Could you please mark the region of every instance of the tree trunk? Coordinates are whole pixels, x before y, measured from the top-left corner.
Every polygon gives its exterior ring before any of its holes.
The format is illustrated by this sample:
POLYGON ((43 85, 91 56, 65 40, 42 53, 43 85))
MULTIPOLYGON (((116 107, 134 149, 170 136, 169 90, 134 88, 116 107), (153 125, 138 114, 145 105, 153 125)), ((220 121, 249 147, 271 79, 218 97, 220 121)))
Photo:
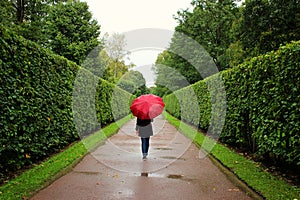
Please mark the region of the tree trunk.
POLYGON ((24 19, 24 6, 25 2, 24 1, 26 0, 17 0, 16 7, 17 22, 20 23, 22 23, 24 19))

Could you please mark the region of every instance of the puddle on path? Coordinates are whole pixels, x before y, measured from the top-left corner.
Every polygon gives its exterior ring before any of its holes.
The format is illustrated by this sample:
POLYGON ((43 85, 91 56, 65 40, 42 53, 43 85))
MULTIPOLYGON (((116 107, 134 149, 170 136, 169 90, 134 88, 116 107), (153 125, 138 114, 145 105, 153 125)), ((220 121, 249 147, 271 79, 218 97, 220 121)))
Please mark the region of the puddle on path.
POLYGON ((162 174, 151 173, 143 172, 141 174, 142 177, 151 177, 162 178, 166 178, 166 176, 162 174))
POLYGON ((189 185, 192 182, 198 181, 197 180, 190 178, 183 176, 185 175, 177 174, 166 174, 150 173, 144 172, 140 174, 141 177, 154 178, 164 178, 168 179, 179 180, 188 182, 189 185))
POLYGON ((170 156, 164 156, 159 158, 167 159, 180 160, 185 160, 183 161, 187 160, 185 158, 170 156))
POLYGON ((167 176, 167 178, 176 179, 182 179, 183 177, 183 175, 171 174, 167 176))
POLYGON ((162 147, 158 148, 154 148, 154 150, 172 150, 172 148, 167 148, 162 147))
POLYGON ((99 175, 103 173, 99 172, 87 171, 74 171, 73 173, 81 174, 90 175, 99 175))
POLYGON ((164 178, 177 179, 181 179, 185 176, 176 174, 171 174, 167 175, 163 174, 152 173, 142 172, 141 175, 143 177, 149 177, 164 178))

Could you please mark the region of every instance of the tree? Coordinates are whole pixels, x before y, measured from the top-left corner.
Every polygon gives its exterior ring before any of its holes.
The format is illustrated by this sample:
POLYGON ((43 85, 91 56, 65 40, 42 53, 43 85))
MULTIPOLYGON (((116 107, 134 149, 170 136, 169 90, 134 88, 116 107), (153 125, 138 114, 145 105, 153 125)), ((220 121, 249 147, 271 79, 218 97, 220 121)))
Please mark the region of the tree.
POLYGON ((145 79, 141 73, 137 71, 133 70, 129 70, 128 72, 124 74, 117 84, 118 86, 131 93, 137 96, 139 96, 143 94, 149 93, 149 92, 146 86, 146 82, 145 79))
POLYGON ((43 0, 39 1, 33 0, 2 0, 9 2, 15 9, 15 21, 18 23, 23 23, 24 21, 35 22, 44 18, 47 14, 47 10, 50 6, 54 5, 59 2, 65 2, 68 0, 43 0))
POLYGON ((0 22, 25 38, 38 43, 52 50, 56 53, 65 57, 79 64, 81 64, 87 54, 99 44, 98 37, 100 33, 100 27, 96 21, 92 19, 92 15, 88 10, 88 6, 86 2, 81 2, 78 0, 44 0, 40 1, 32 0, 1 0, 0 5, 1 17, 0 22))
POLYGON ((242 14, 244 7, 240 6, 242 7, 239 7, 239 11, 237 15, 237 17, 233 22, 230 31, 230 37, 231 37, 233 42, 232 42, 226 50, 225 57, 226 60, 225 60, 228 64, 230 68, 234 67, 243 62, 246 57, 246 53, 243 48, 243 45, 241 41, 241 23, 243 19, 242 14))
POLYGON ((226 57, 227 57, 229 61, 229 65, 230 67, 234 67, 242 63, 244 59, 245 55, 245 51, 243 49, 242 43, 239 41, 236 42, 231 44, 227 50, 226 51, 226 57))
POLYGON ((91 72, 96 76, 100 78, 104 79, 112 83, 117 83, 120 78, 126 73, 128 72, 128 68, 130 68, 123 62, 125 61, 119 61, 117 62, 109 57, 107 53, 102 45, 100 45, 91 51, 82 64, 83 67, 87 69, 91 72), (117 69, 116 71, 114 70, 117 69))
POLYGON ((109 57, 114 60, 115 64, 116 64, 114 68, 114 76, 116 79, 117 75, 117 63, 119 63, 119 61, 123 61, 124 57, 129 54, 129 52, 125 50, 126 45, 125 36, 124 34, 114 33, 110 36, 107 33, 106 36, 105 45, 105 49, 109 57))
POLYGON ((14 14, 14 8, 12 3, 8 0, 1 0, 0 3, 0 24, 2 24, 6 26, 10 26, 13 21, 13 16, 14 18, 13 12, 14 14))
POLYGON ((104 49, 103 45, 100 44, 91 51, 86 58, 82 64, 83 67, 88 70, 94 75, 96 76, 104 79, 107 66, 108 66, 109 58, 105 51, 102 49, 104 49))
POLYGON ((179 23, 175 30, 185 34, 192 38, 202 45, 206 51, 210 54, 219 70, 225 69, 229 67, 226 61, 225 54, 226 50, 233 41, 230 32, 233 21, 238 18, 238 10, 237 6, 233 0, 195 0, 191 2, 194 7, 193 12, 185 11, 178 12, 177 19, 179 23))
POLYGON ((234 42, 234 37, 232 37, 231 28, 234 21, 239 18, 239 9, 233 0, 195 0, 191 2, 194 7, 193 12, 187 11, 189 10, 178 11, 177 16, 175 18, 179 23, 175 30, 170 46, 167 51, 159 55, 156 63, 158 76, 157 81, 159 85, 167 87, 172 91, 196 82, 221 70, 229 68, 229 63, 227 58, 226 51, 232 42, 234 42))
POLYGON ((245 8, 243 10, 243 19, 241 23, 241 39, 244 49, 250 57, 270 51, 278 48, 281 44, 285 44, 293 40, 300 40, 300 4, 298 0, 287 0, 283 2, 279 0, 247 0, 245 4, 245 8))
POLYGON ((92 14, 89 12, 87 3, 78 1, 69 1, 65 3, 58 3, 50 7, 49 15, 45 18, 46 24, 45 35, 47 35, 47 39, 44 43, 45 46, 50 49, 56 53, 65 57, 70 60, 74 61, 78 64, 82 63, 90 51, 99 45, 99 41, 98 38, 100 34, 100 27, 97 21, 92 19, 92 14))
POLYGON ((126 74, 123 75, 122 79, 125 80, 133 82, 135 86, 135 88, 138 88, 144 85, 146 85, 146 83, 145 79, 142 74, 141 72, 133 70, 129 70, 126 74))
POLYGON ((11 29, 15 31, 18 35, 22 35, 25 38, 41 44, 42 42, 46 40, 45 34, 43 34, 45 27, 45 18, 48 14, 49 8, 54 5, 58 2, 63 2, 67 0, 44 0, 40 1, 34 0, 1 0, 0 5, 0 22, 11 29))
MULTIPOLYGON (((189 70, 184 71, 180 71, 179 67, 178 66, 174 61, 178 61, 178 59, 174 59, 175 56, 178 56, 173 53, 168 51, 169 50, 166 50, 159 54, 155 63, 156 83, 156 87, 158 88, 154 91, 159 91, 159 96, 162 96, 166 94, 179 89, 187 86, 188 84, 187 78, 188 79, 192 77, 188 74, 189 70)), ((183 60, 182 60, 181 64, 187 62, 183 60)))
POLYGON ((114 60, 109 57, 108 65, 106 69, 106 74, 105 79, 113 83, 117 83, 128 70, 129 67, 126 65, 124 61, 118 61, 114 60))

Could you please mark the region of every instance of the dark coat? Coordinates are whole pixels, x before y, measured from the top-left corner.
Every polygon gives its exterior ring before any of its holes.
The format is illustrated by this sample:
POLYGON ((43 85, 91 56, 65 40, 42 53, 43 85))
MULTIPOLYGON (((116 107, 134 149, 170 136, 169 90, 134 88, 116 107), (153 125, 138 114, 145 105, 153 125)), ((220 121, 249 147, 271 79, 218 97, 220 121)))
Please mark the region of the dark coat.
POLYGON ((151 122, 154 120, 142 120, 138 118, 137 117, 136 130, 137 131, 139 132, 139 136, 143 138, 147 138, 153 135, 153 131, 151 122))

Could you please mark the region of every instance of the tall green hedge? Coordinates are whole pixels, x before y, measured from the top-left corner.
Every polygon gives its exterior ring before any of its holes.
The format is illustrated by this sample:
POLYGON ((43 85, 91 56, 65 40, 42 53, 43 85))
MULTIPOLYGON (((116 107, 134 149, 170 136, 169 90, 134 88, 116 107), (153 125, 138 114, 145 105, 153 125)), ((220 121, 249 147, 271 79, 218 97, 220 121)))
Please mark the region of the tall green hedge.
POLYGON ((0 118, 0 155, 1 159, 0 166, 0 179, 9 171, 13 171, 43 159, 51 154, 60 150, 79 138, 81 131, 86 134, 117 119, 129 114, 129 105, 128 98, 130 101, 132 95, 109 83, 94 76, 74 63, 49 51, 34 43, 20 37, 1 26, 0 27, 0 108, 1 113, 0 118), (85 102, 85 95, 74 97, 74 87, 75 83, 79 83, 77 89, 88 92, 90 84, 83 81, 78 81, 78 74, 82 71, 89 75, 88 79, 97 84, 91 89, 95 90, 94 96, 88 98, 94 100, 94 106, 89 102, 85 102), (83 110, 88 110, 92 107, 95 108, 94 114, 96 118, 92 115, 76 118, 77 114, 84 114, 83 110), (111 105, 112 93, 114 92, 123 97, 117 104, 111 105), (80 106, 72 105, 74 98, 79 102, 80 106), (111 111, 113 107, 117 107, 118 113, 111 111), (76 123, 79 123, 80 130, 76 129, 76 123), (73 111, 76 106, 75 113, 73 111), (89 124, 91 120, 93 123, 89 124))
MULTIPOLYGON (((300 40, 281 47, 279 50, 262 55, 242 64, 237 67, 220 73, 191 85, 197 96, 199 101, 199 115, 201 116, 199 122, 194 122, 192 115, 186 120, 204 130, 208 130, 212 113, 210 110, 212 106, 211 101, 210 90, 207 86, 209 81, 212 81, 220 76, 222 77, 226 93, 227 107, 225 122, 222 132, 219 139, 223 142, 249 150, 259 155, 283 161, 292 164, 300 165, 300 144, 299 140, 300 130, 300 40)), ((175 95, 181 93, 188 88, 184 88, 170 95, 165 98, 167 110, 176 117, 180 117, 180 105, 175 95)), ((186 95, 184 103, 189 104, 188 97, 186 95)), ((219 102, 213 102, 218 106, 219 102)))

